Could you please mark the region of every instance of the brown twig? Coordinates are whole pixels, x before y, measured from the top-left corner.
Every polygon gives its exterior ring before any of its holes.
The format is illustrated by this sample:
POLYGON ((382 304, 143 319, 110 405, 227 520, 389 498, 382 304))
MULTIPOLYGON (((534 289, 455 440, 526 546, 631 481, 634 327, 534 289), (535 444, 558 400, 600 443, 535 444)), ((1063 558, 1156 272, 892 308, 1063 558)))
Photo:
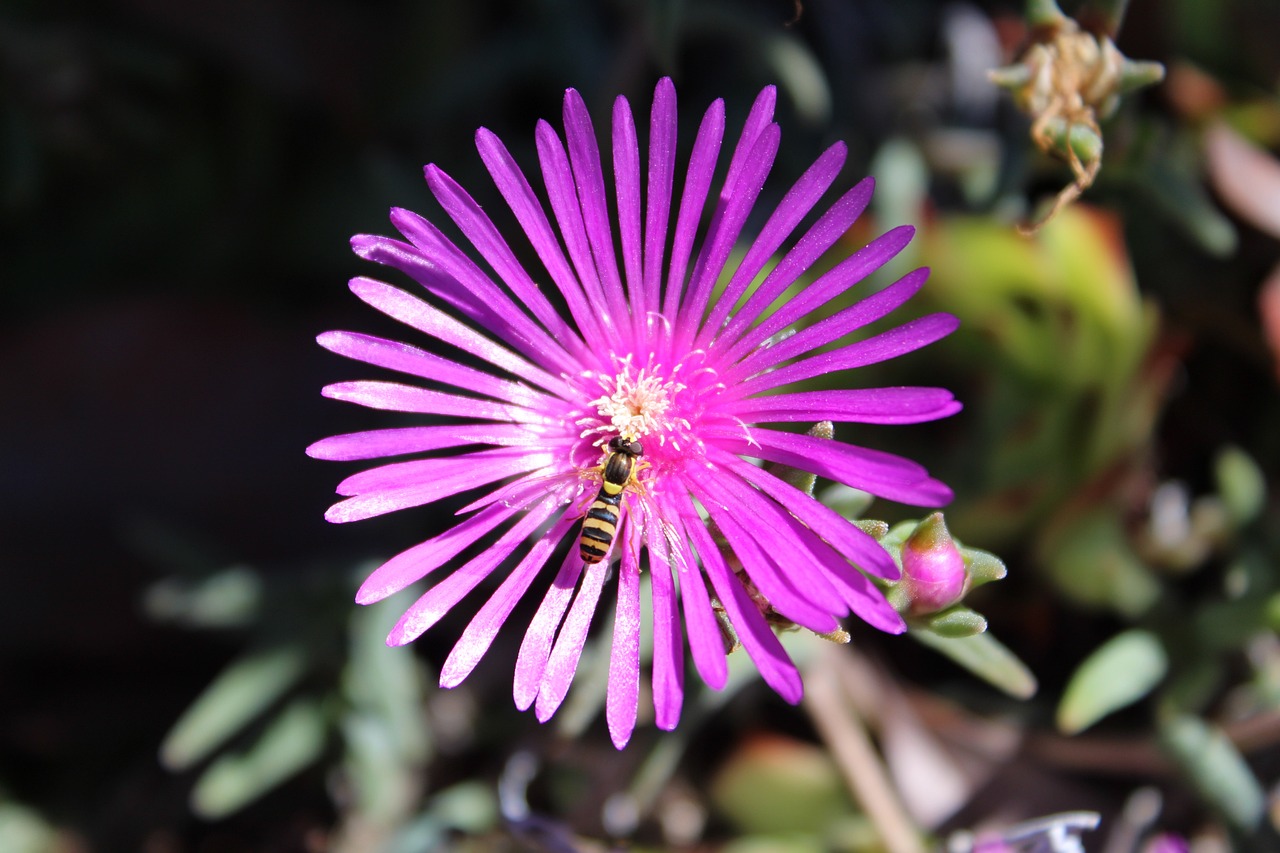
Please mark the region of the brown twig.
POLYGON ((842 689, 835 657, 845 652, 832 647, 824 649, 818 665, 809 669, 806 693, 803 704, 820 736, 832 753, 852 793, 877 828, 888 853, 924 853, 925 849, 918 831, 896 793, 887 771, 870 738, 853 698, 842 689))

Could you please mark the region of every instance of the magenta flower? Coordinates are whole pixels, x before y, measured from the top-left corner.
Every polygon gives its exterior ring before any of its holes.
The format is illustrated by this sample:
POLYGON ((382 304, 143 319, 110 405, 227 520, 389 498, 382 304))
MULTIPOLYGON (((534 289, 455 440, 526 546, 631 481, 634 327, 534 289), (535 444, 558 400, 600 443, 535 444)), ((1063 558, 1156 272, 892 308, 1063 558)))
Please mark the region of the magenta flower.
POLYGON ((825 421, 904 425, 944 417, 961 408, 948 391, 934 387, 801 391, 794 384, 902 355, 950 334, 957 322, 947 314, 930 315, 859 341, 849 337, 904 303, 926 280, 921 269, 818 322, 803 322, 898 253, 914 233, 908 226, 891 230, 783 300, 800 276, 847 231, 866 206, 873 189, 869 178, 842 195, 797 238, 791 238, 831 185, 846 158, 843 144, 829 148, 790 189, 736 265, 729 260, 777 153, 780 130, 772 120, 776 91, 770 86, 756 100, 738 141, 704 235, 694 251, 724 132, 724 104, 717 100, 706 113, 680 185, 672 181, 676 170, 676 92, 666 78, 655 89, 646 173, 629 103, 614 102, 611 188, 582 97, 570 89, 564 100, 565 141, 541 121, 535 136, 551 216, 502 143, 485 128, 476 133, 480 156, 543 267, 530 272, 490 220, 485 211, 435 164, 425 168, 428 187, 473 248, 475 258, 449 241, 433 224, 407 210, 393 209, 391 220, 407 241, 363 234, 353 239, 355 253, 410 275, 422 288, 414 293, 359 277, 350 287, 365 302, 433 339, 432 350, 351 332, 328 332, 318 342, 337 354, 429 381, 432 387, 386 381, 341 382, 324 389, 325 396, 387 410, 431 416, 431 424, 340 435, 316 443, 307 452, 320 459, 359 460, 410 455, 419 456, 354 474, 337 487, 343 497, 325 516, 332 522, 349 522, 462 495, 472 497, 449 530, 394 557, 372 573, 356 595, 363 605, 388 597, 433 573, 446 574, 405 612, 388 637, 389 645, 412 642, 500 567, 507 567, 442 666, 441 685, 458 685, 480 661, 520 598, 535 587, 542 600, 521 644, 514 679, 514 702, 548 720, 565 698, 604 586, 611 575, 618 578, 606 714, 614 744, 626 744, 638 717, 641 573, 645 551, 651 573, 655 723, 666 730, 678 723, 683 694, 686 637, 696 669, 710 687, 722 688, 727 674, 725 646, 713 607, 722 607, 766 682, 789 702, 798 702, 803 686, 761 610, 771 610, 820 634, 838 629, 837 619, 850 612, 885 632, 905 629, 899 616, 863 572, 896 577, 896 568, 873 537, 752 461, 779 462, 893 500, 926 506, 945 504, 951 492, 910 460, 833 440, 760 425, 825 421), (584 559, 584 516, 598 519, 606 459, 625 441, 643 456, 628 455, 618 470, 616 510, 604 505, 604 520, 591 520, 599 562, 584 559))

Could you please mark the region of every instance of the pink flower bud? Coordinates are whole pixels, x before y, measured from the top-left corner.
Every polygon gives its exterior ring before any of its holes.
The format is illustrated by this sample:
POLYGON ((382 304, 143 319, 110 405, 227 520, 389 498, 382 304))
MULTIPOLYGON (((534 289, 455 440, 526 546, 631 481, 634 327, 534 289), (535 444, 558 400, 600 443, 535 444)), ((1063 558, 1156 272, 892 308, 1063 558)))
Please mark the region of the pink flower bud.
POLYGON ((910 611, 917 616, 939 611, 960 600, 964 593, 968 578, 963 558, 948 531, 942 513, 935 513, 920 523, 904 544, 901 551, 903 577, 901 582, 910 602, 910 611))

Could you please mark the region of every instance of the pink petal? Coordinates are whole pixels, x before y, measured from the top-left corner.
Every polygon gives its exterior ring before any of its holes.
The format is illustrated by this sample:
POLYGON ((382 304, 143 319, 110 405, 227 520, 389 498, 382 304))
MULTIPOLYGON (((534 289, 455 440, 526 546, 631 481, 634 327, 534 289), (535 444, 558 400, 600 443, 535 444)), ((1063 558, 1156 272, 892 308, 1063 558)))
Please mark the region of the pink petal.
POLYGON ((664 76, 656 85, 651 111, 648 170, 647 175, 643 298, 636 304, 636 311, 644 317, 646 329, 650 312, 659 308, 663 263, 667 238, 674 171, 677 126, 676 95, 672 81, 664 76))
MULTIPOLYGON (((728 567, 706 528, 700 524, 690 524, 687 529, 720 601, 746 651, 756 665, 762 677, 783 699, 795 705, 801 697, 803 688, 798 671, 774 633, 749 597, 743 585, 728 567)), ((691 506, 679 510, 683 517, 697 512, 691 506)))
MULTIPOLYGON (((658 553, 658 565, 652 567, 656 615, 658 590, 661 584, 665 594, 672 594, 669 568, 678 573, 685 622, 695 666, 704 682, 713 689, 721 690, 727 682, 728 670, 724 641, 706 587, 706 580, 689 548, 686 526, 705 524, 700 517, 682 518, 670 503, 664 503, 660 511, 672 527, 670 549, 664 541, 658 553), (670 567, 664 572, 664 564, 670 567)), ((683 680, 683 661, 673 666, 677 681, 675 708, 678 719, 683 680)), ((658 655, 655 642, 655 705, 660 694, 657 676, 658 655)), ((651 531, 651 557, 655 552, 654 544, 657 531, 651 531)), ((678 623, 671 629, 678 635, 678 623)), ((685 503, 692 509, 686 497, 685 503)))
MULTIPOLYGON (((749 396, 764 390, 843 370, 853 369, 884 361, 908 353, 937 341, 953 332, 959 325, 958 319, 948 314, 933 314, 912 321, 882 333, 838 349, 820 353, 778 369, 762 373, 775 365, 826 344, 848 332, 851 327, 842 321, 843 311, 774 345, 754 352, 724 375, 731 380, 739 376, 757 375, 741 383, 730 386, 735 396, 749 396), (838 323, 827 327, 828 320, 842 320, 838 323)), ((856 304, 853 309, 864 307, 856 304)))
MULTIPOLYGON (((391 512, 405 508, 424 505, 504 478, 523 471, 530 462, 529 457, 489 460, 456 470, 450 470, 448 476, 408 483, 400 487, 374 486, 332 506, 326 513, 326 519, 334 523, 345 523, 391 512)), ((398 463, 358 474, 339 485, 350 493, 364 488, 366 482, 379 482, 382 477, 389 479, 407 472, 427 469, 418 467, 433 462, 447 462, 453 460, 422 460, 415 462, 398 463), (389 473, 384 469, 397 469, 389 473)))
POLYGON ((869 203, 875 183, 868 177, 857 184, 836 201, 797 242, 778 263, 721 332, 717 330, 715 349, 732 353, 726 360, 735 361, 755 346, 747 347, 742 353, 735 343, 763 314, 766 309, 797 281, 800 276, 846 233, 869 203))
MULTIPOLYGON (((736 361, 762 345, 768 340, 802 318, 833 300, 877 270, 903 250, 914 234, 912 226, 900 226, 889 231, 853 254, 781 305, 774 313, 743 334, 723 355, 724 360, 736 361)), ((726 344, 732 340, 727 330, 722 338, 726 344)), ((738 317, 745 315, 749 309, 744 309, 738 317)))
POLYGON ((752 442, 741 439, 740 434, 716 428, 707 430, 708 436, 714 436, 721 448, 742 456, 752 456, 814 473, 888 499, 920 506, 938 506, 937 499, 946 504, 952 494, 946 486, 929 478, 923 468, 915 463, 897 456, 835 441, 785 433, 763 428, 751 429, 752 442))
POLYGON ((734 554, 740 560, 747 575, 776 611, 791 620, 817 633, 827 633, 839 627, 834 615, 844 615, 844 608, 836 606, 837 594, 821 575, 808 571, 808 565, 813 559, 803 544, 786 534, 786 514, 748 485, 722 471, 710 471, 692 490, 723 534, 734 554))
POLYGON ((603 335, 598 314, 590 308, 578 278, 569 264, 541 205, 525 176, 500 140, 492 133, 482 128, 477 132, 476 141, 479 152, 491 176, 531 243, 535 251, 561 294, 576 325, 589 337, 603 335))
POLYGON ((776 88, 769 86, 761 91, 752 106, 736 145, 690 281, 683 294, 675 325, 685 334, 677 339, 676 348, 689 348, 713 288, 720 280, 728 256, 763 186, 777 154, 781 131, 772 120, 776 103, 776 88))
POLYGON ((545 407, 548 399, 545 394, 533 390, 526 385, 497 378, 493 374, 465 366, 409 345, 372 336, 346 332, 326 332, 316 339, 322 346, 335 353, 373 365, 420 377, 492 397, 523 407, 545 407))
POLYGON ((312 458, 334 461, 353 461, 423 452, 460 446, 489 444, 521 447, 542 446, 542 436, 523 425, 486 423, 395 428, 352 433, 329 437, 313 443, 305 451, 312 458))
POLYGON ((767 127, 760 135, 741 170, 740 183, 726 184, 727 195, 723 195, 711 222, 689 284, 685 290, 676 324, 679 333, 675 344, 677 348, 690 349, 715 285, 720 281, 730 254, 737 242, 747 218, 756 201, 775 160, 780 140, 780 130, 776 124, 767 127))
POLYGON ((496 502, 512 506, 525 506, 545 496, 553 495, 562 503, 570 502, 583 492, 584 486, 578 471, 574 469, 566 470, 561 465, 550 465, 544 468, 538 469, 490 491, 455 511, 455 515, 464 515, 496 502))
POLYGON ((350 243, 353 252, 363 259, 388 266, 407 274, 425 288, 427 292, 458 314, 482 326, 489 327, 503 325, 491 309, 475 294, 461 287, 459 283, 426 258, 421 250, 410 243, 384 236, 359 234, 352 237, 350 243))
POLYGON ((801 392, 746 399, 725 407, 724 411, 731 412, 744 421, 749 423, 831 421, 882 424, 909 424, 934 420, 952 415, 962 408, 951 392, 941 388, 897 387, 890 388, 853 389, 801 392))
POLYGON ((471 488, 467 484, 473 476, 479 485, 509 475, 539 468, 550 464, 552 457, 547 453, 531 453, 524 447, 498 447, 447 457, 438 457, 386 464, 351 475, 338 484, 337 490, 340 495, 353 496, 377 491, 424 486, 446 490, 449 494, 471 488), (455 489, 454 483, 464 484, 455 489))
POLYGON ((663 730, 671 730, 678 724, 683 700, 683 679, 684 661, 682 640, 676 607, 674 586, 670 572, 668 542, 663 526, 668 523, 657 514, 657 508, 650 502, 645 508, 646 515, 644 526, 648 548, 653 602, 654 639, 653 644, 652 681, 656 725, 663 730))
POLYGON ((767 85, 759 92, 746 118, 738 143, 735 147, 722 188, 722 199, 739 182, 743 169, 747 168, 759 138, 773 124, 778 91, 774 85, 767 85))
POLYGON ((553 641, 564 613, 568 607, 576 585, 584 567, 583 561, 575 548, 571 547, 552 585, 543 599, 524 637, 517 658, 513 688, 514 703, 521 710, 526 710, 535 700, 545 672, 553 641))
POLYGON ((470 674, 490 647, 497 634, 562 539, 578 521, 565 515, 560 518, 546 535, 539 539, 472 619, 457 641, 441 669, 440 686, 447 688, 456 687, 470 674))
POLYGON ((711 183, 723 136, 725 121, 723 100, 715 100, 707 111, 699 128, 687 172, 675 229, 662 312, 668 319, 676 317, 693 244, 711 183))
POLYGON ((613 161, 622 258, 624 266, 627 294, 634 321, 633 334, 643 334, 643 322, 647 312, 643 304, 643 294, 640 154, 633 114, 625 97, 620 96, 614 101, 612 132, 613 161))
MULTIPOLYGON (((572 370, 575 360, 566 353, 560 342, 539 325, 474 263, 430 222, 417 214, 400 208, 393 208, 391 216, 393 224, 434 264, 458 283, 460 287, 481 299, 490 316, 480 318, 480 322, 499 337, 527 355, 536 356, 542 363, 555 365, 562 370, 572 370)), ((434 167, 427 166, 429 174, 434 167)))
POLYGON ((556 638, 544 671, 535 706, 535 714, 540 722, 544 722, 554 714, 566 696, 586 641, 586 636, 597 607, 605 578, 610 572, 610 565, 607 560, 586 567, 584 579, 556 638))
MULTIPOLYGON (((444 209, 497 274, 499 280, 511 290, 518 304, 527 308, 552 335, 558 343, 568 345, 572 350, 581 351, 581 341, 543 294, 538 286, 524 269, 492 222, 470 195, 441 169, 433 164, 425 167, 425 176, 429 187, 444 209)), ((480 274, 477 268, 471 275, 480 274)))
POLYGON ((844 164, 848 148, 842 143, 836 143, 826 150, 790 189, 775 209, 748 251, 721 295, 716 299, 695 343, 696 348, 706 350, 749 285, 758 278, 766 263, 772 259, 783 242, 801 222, 831 185, 844 164))
POLYGON ((520 510, 509 506, 493 505, 440 534, 405 551, 385 562, 370 574, 357 593, 355 602, 365 605, 379 601, 407 587, 450 560, 520 510))
POLYGON ((581 283, 590 309, 598 318, 604 339, 587 337, 587 345, 601 346, 619 336, 619 326, 624 317, 615 314, 607 301, 591 250, 591 245, 574 181, 569 158, 559 137, 547 122, 541 120, 537 125, 536 140, 542 173, 552 210, 577 278, 581 283))
POLYGON ((564 398, 573 398, 575 391, 556 375, 552 375, 423 301, 395 287, 368 278, 355 278, 350 281, 350 289, 361 299, 383 313, 424 333, 564 398))
POLYGON ((870 535, 809 495, 770 473, 746 462, 714 445, 707 445, 708 460, 723 466, 752 483, 775 500, 847 559, 851 560, 864 570, 891 580, 899 577, 899 569, 885 549, 870 535))
POLYGON ((396 646, 411 642, 431 627, 482 581, 560 507, 555 501, 545 501, 529 509, 512 527, 489 548, 457 569, 440 583, 430 589, 408 608, 389 634, 386 644, 396 646))
POLYGON ((376 409, 414 413, 489 419, 505 421, 536 422, 544 418, 522 407, 479 398, 468 397, 385 381, 352 381, 331 384, 322 389, 322 396, 376 409))
POLYGON ((595 132, 587 108, 580 95, 575 89, 567 89, 563 104, 563 118, 571 165, 585 227, 597 272, 602 284, 608 307, 615 321, 619 323, 629 316, 629 309, 619 276, 607 202, 607 196, 595 132))
MULTIPOLYGON (((787 528, 787 535, 804 546, 805 570, 820 573, 832 594, 849 606, 856 616, 876 628, 894 634, 902 633, 906 627, 902 618, 873 583, 852 566, 839 554, 793 517, 784 515, 778 523, 787 528)), ((806 582, 811 582, 811 575, 806 574, 806 582)))
POLYGON ((617 749, 623 748, 629 740, 636 723, 638 708, 639 676, 640 603, 638 554, 635 549, 624 547, 621 551, 618 576, 619 580, 606 702, 606 719, 613 743, 617 749))

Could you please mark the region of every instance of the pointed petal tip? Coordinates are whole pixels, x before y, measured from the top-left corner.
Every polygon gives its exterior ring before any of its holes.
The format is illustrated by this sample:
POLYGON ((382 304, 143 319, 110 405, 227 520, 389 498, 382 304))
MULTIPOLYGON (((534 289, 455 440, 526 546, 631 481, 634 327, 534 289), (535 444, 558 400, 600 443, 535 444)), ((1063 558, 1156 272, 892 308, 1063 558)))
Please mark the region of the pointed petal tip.
POLYGON ((705 684, 710 688, 717 691, 723 690, 727 684, 728 676, 728 669, 727 662, 722 656, 721 660, 725 661, 725 665, 717 666, 709 671, 705 672, 700 668, 698 670, 700 676, 705 684))
POLYGON ((545 694, 540 693, 534 707, 535 716, 539 723, 545 724, 552 717, 559 706, 559 703, 548 701, 544 701, 545 694))
POLYGON ((402 616, 402 621, 397 623, 388 635, 385 641, 386 645, 390 647, 400 647, 408 644, 419 637, 422 632, 413 629, 405 625, 402 616))
POLYGON ((779 685, 773 685, 774 689, 783 700, 792 705, 798 705, 803 698, 804 689, 802 680, 797 673, 794 680, 788 680, 785 684, 779 685))
POLYGON ((366 582, 358 589, 354 599, 355 603, 359 605, 366 606, 380 601, 386 598, 391 593, 380 585, 371 585, 367 579, 366 582))
POLYGON ((518 683, 513 691, 513 700, 516 707, 519 711, 524 712, 528 710, 536 699, 537 694, 520 690, 518 683))
POLYGON ((954 492, 950 487, 939 481, 930 478, 912 487, 917 491, 915 505, 928 508, 947 506, 954 498, 954 492))
POLYGON ((621 750, 625 748, 629 742, 634 730, 634 721, 628 726, 618 726, 616 729, 613 724, 609 725, 611 741, 617 750, 621 750))
POLYGON ((325 512, 324 517, 327 522, 337 524, 342 524, 354 520, 349 514, 347 505, 349 501, 343 500, 333 505, 325 512))

